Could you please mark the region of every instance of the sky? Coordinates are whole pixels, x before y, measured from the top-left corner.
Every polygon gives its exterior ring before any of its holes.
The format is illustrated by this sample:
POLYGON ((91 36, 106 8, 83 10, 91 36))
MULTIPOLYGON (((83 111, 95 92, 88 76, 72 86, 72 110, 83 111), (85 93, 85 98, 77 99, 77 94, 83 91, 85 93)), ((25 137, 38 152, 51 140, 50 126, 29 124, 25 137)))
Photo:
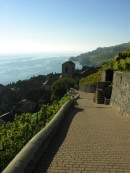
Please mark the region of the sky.
POLYGON ((59 53, 81 53, 93 50, 99 47, 104 47, 130 42, 130 0, 0 0, 0 54, 21 53, 59 53))

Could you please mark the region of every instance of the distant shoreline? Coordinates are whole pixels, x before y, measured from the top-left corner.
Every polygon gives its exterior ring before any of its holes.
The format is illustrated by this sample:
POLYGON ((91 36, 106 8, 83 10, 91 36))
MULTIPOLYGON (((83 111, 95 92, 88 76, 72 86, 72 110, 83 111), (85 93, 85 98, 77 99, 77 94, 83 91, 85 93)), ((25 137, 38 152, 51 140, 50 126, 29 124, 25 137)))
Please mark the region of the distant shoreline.
MULTIPOLYGON (((61 73, 62 71, 62 63, 63 63, 69 59, 70 58, 66 56, 60 57, 53 57, 47 58, 42 56, 38 56, 26 57, 28 56, 10 57, 11 56, 4 58, 0 61, 0 77, 1 75, 0 83, 3 85, 7 85, 13 82, 16 82, 20 80, 24 80, 29 79, 34 76, 42 75, 46 75, 52 73, 61 73)), ((77 61, 76 65, 77 67, 75 68, 82 68, 77 61)))

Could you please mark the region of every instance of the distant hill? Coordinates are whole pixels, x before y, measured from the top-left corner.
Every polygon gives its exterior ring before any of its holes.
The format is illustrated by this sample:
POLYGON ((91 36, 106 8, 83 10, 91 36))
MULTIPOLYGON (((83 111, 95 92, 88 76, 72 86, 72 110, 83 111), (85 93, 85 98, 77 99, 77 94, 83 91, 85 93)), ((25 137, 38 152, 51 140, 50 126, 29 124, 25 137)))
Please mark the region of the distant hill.
POLYGON ((130 73, 130 48, 126 50, 119 53, 116 58, 114 58, 103 64, 99 70, 97 70, 99 71, 95 73, 85 77, 80 80, 80 85, 97 85, 97 82, 100 82, 102 77, 102 73, 106 70, 110 69, 116 71, 120 71, 124 73, 130 73))
POLYGON ((124 43, 119 45, 108 47, 100 47, 95 50, 85 53, 78 55, 80 56, 74 57, 70 57, 71 62, 72 61, 76 61, 80 62, 81 65, 86 66, 98 66, 118 55, 118 53, 119 53, 126 50, 126 49, 130 48, 130 42, 126 43, 124 43))

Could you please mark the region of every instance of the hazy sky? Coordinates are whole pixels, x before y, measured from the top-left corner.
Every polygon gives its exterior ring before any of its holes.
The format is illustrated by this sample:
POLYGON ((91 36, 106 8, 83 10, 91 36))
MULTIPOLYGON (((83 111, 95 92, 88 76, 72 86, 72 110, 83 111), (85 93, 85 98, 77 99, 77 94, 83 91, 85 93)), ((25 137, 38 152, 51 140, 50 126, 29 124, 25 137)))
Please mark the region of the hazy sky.
POLYGON ((114 45, 130 41, 130 0, 0 0, 0 53, 15 53, 38 52, 84 52, 95 49, 94 48, 114 45))

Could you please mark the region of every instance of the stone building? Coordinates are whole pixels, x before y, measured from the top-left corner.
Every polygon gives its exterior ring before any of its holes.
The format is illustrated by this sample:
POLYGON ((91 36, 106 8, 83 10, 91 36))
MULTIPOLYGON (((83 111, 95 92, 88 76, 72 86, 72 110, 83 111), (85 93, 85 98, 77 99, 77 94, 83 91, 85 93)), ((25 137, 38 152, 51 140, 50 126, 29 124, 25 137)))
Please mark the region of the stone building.
POLYGON ((66 61, 66 62, 62 64, 62 76, 65 77, 73 77, 73 75, 75 72, 75 63, 74 63, 71 61, 66 61))

